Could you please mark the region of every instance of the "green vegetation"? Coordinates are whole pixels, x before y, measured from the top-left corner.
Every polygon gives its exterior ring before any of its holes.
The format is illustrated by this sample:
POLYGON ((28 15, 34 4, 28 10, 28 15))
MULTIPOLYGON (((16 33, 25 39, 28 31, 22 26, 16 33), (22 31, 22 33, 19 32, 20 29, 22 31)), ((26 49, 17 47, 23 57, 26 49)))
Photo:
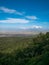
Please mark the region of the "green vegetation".
POLYGON ((40 33, 38 36, 32 37, 0 37, 0 65, 49 65, 49 32, 48 32, 45 34, 40 33))

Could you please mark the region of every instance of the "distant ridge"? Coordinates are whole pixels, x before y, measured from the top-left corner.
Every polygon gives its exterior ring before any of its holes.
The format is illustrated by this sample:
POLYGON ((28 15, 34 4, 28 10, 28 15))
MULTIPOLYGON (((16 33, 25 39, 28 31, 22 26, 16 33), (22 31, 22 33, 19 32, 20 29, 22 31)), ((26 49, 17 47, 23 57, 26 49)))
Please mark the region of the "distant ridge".
POLYGON ((3 30, 5 31, 0 31, 0 37, 11 37, 14 36, 12 37, 19 36, 27 36, 39 34, 40 32, 45 33, 48 31, 49 31, 49 30, 45 30, 37 29, 26 29, 24 30, 17 30, 15 31, 16 30, 12 31, 3 30))

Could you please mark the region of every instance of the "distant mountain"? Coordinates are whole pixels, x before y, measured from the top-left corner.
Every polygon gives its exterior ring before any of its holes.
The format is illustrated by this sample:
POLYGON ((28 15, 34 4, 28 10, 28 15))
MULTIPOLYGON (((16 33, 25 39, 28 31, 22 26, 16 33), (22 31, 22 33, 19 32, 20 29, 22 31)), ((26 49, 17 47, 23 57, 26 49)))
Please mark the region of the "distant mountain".
POLYGON ((40 32, 45 33, 49 31, 49 30, 39 29, 32 28, 34 29, 29 28, 31 29, 27 29, 15 30, 10 31, 4 30, 5 31, 0 31, 0 37, 11 37, 14 36, 12 37, 19 36, 27 36, 39 34, 40 32))

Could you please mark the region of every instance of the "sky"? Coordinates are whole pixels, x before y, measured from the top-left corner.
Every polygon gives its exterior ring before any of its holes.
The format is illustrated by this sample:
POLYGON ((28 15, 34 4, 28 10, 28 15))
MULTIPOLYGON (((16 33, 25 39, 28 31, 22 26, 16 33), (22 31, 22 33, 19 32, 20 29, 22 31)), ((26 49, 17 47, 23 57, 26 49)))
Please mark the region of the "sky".
POLYGON ((26 30, 30 29, 33 30, 34 29, 47 30, 49 31, 49 0, 0 0, 0 31, 9 30, 7 31, 21 30, 26 30))

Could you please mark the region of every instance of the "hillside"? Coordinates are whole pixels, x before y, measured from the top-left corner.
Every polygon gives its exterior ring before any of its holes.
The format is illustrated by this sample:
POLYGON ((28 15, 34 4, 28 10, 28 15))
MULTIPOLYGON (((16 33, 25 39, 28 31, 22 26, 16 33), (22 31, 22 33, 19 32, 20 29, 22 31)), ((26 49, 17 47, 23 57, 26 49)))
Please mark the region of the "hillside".
POLYGON ((38 36, 32 37, 34 36, 30 36, 24 37, 25 36, 21 37, 0 37, 0 65, 49 65, 49 32, 48 32, 45 34, 40 33, 38 36))

